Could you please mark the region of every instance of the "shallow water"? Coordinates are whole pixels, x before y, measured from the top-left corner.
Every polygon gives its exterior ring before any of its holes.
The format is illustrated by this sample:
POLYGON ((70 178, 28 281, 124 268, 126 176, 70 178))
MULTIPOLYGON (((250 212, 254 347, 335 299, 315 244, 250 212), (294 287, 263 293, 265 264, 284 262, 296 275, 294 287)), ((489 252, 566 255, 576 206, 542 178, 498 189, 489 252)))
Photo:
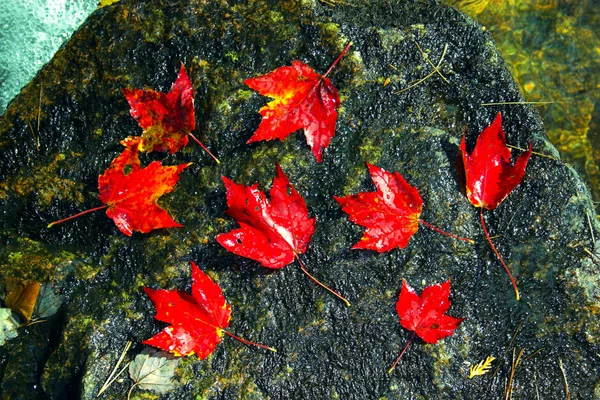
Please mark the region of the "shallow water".
POLYGON ((0 2, 0 113, 3 113, 10 100, 19 93, 20 89, 28 83, 42 66, 50 59, 59 48, 91 13, 97 8, 98 0, 5 0, 0 2))
POLYGON ((565 161, 572 164, 588 183, 595 202, 600 201, 600 90, 600 21, 597 1, 563 0, 444 0, 448 4, 459 8, 484 26, 492 35, 512 75, 518 84, 526 101, 537 102, 553 102, 549 104, 536 106, 544 122, 549 138, 558 149, 565 161))

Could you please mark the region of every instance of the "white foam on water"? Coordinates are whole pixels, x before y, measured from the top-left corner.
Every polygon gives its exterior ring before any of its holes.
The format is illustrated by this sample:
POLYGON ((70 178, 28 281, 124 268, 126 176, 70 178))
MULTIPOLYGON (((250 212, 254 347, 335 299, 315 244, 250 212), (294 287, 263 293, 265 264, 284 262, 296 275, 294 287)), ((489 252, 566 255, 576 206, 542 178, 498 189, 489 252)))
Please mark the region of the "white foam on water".
POLYGON ((43 65, 48 62, 59 48, 97 7, 98 0, 0 0, 0 114, 4 112, 7 105, 34 76, 43 65))

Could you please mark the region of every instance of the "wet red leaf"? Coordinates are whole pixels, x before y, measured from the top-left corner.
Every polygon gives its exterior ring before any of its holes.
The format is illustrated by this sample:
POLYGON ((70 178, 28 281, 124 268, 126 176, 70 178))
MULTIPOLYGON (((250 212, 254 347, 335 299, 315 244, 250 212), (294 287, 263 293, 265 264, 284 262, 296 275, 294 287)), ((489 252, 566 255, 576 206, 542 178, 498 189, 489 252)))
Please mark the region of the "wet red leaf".
POLYGON ((527 163, 532 153, 532 146, 530 142, 529 150, 520 155, 513 166, 511 163, 511 150, 506 145, 505 133, 502 128, 502 120, 501 113, 498 113, 494 121, 478 137, 475 148, 471 154, 467 153, 464 135, 460 145, 466 185, 466 193, 469 200, 474 206, 480 208, 480 220, 486 239, 510 278, 518 301, 520 296, 515 279, 493 243, 486 227, 483 215, 483 209, 494 210, 523 179, 527 163))
MULTIPOLYGON (((189 78, 182 63, 182 66, 176 80, 168 93, 157 92, 153 90, 123 89, 124 94, 131 108, 130 112, 144 131, 142 135, 142 140, 135 141, 141 151, 147 152, 152 151, 168 151, 173 154, 188 143, 188 136, 195 128, 194 105, 194 92, 189 78)), ((124 145, 128 146, 132 145, 132 136, 122 141, 124 145)))
POLYGON ((404 248, 413 234, 418 230, 419 219, 422 209, 422 200, 417 189, 409 185, 406 181, 398 172, 390 173, 381 168, 367 163, 368 170, 377 189, 377 192, 361 192, 357 194, 343 197, 333 197, 341 205, 343 211, 348 214, 351 221, 367 228, 359 242, 354 245, 351 249, 368 249, 380 252, 386 252, 396 247, 404 248))
POLYGON ((191 295, 184 291, 160 289, 156 290, 145 287, 143 289, 155 306, 156 312, 155 319, 170 324, 159 333, 147 340, 142 343, 151 345, 179 356, 195 354, 202 360, 212 353, 224 334, 224 329, 229 325, 231 308, 227 303, 220 287, 198 268, 194 262, 190 262, 192 269, 192 291, 191 295))
POLYGON ((452 335, 457 327, 465 319, 451 317, 446 314, 451 304, 449 300, 450 288, 450 282, 449 280, 441 284, 430 285, 423 290, 420 296, 403 280, 401 289, 398 300, 396 304, 396 309, 400 319, 400 323, 404 328, 413 332, 413 334, 409 340, 401 353, 388 372, 393 370, 404 354, 415 335, 427 342, 432 344, 443 338, 452 335))
POLYGON ((336 109, 341 105, 337 90, 326 76, 349 48, 349 44, 323 77, 317 73, 309 66, 297 60, 292 62, 292 66, 283 66, 267 74, 253 78, 247 79, 244 83, 261 94, 275 99, 259 110, 263 118, 257 130, 247 143, 263 140, 284 139, 292 133, 300 129, 304 129, 304 133, 308 144, 311 148, 317 162, 321 162, 323 150, 328 147, 330 140, 335 134, 337 115, 336 109))
POLYGON ((157 202, 162 195, 171 192, 178 181, 181 171, 192 163, 164 167, 159 161, 155 161, 144 168, 140 167, 137 147, 133 146, 124 150, 118 157, 113 160, 109 168, 98 179, 99 199, 108 206, 106 213, 113 220, 120 231, 129 236, 135 231, 146 233, 154 229, 177 227, 181 227, 157 202))
POLYGON ((297 255, 305 252, 315 228, 315 218, 309 218, 305 201, 291 184, 281 169, 277 164, 277 171, 270 193, 270 202, 265 196, 263 192, 258 189, 258 184, 247 186, 237 184, 226 177, 222 177, 227 190, 227 203, 229 209, 225 212, 239 223, 240 228, 217 236, 216 241, 229 251, 238 255, 252 259, 269 268, 281 268, 292 262, 297 255))
POLYGON ((112 219, 119 230, 127 236, 131 236, 134 230, 145 234, 154 229, 177 227, 183 226, 174 221, 167 211, 160 207, 157 202, 162 195, 171 192, 178 181, 181 171, 192 163, 163 167, 160 161, 154 161, 145 168, 141 168, 138 156, 138 142, 142 138, 132 138, 132 146, 126 147, 124 151, 112 161, 110 167, 106 169, 104 173, 98 177, 99 198, 105 205, 90 209, 49 224, 48 228, 79 217, 85 214, 105 209, 108 217, 112 219))
POLYGON ((264 267, 278 269, 288 265, 296 259, 301 269, 311 280, 343 301, 349 307, 350 303, 339 293, 330 288, 311 275, 300 260, 299 255, 306 251, 315 227, 315 218, 309 218, 305 201, 291 184, 279 165, 276 165, 276 173, 270 193, 270 202, 265 196, 263 192, 258 189, 258 184, 247 186, 237 184, 226 177, 222 177, 227 189, 227 200, 228 210, 225 212, 239 223, 240 228, 217 236, 216 241, 230 252, 260 262, 264 267))
POLYGON ((469 201, 476 207, 481 207, 493 211, 523 179, 526 166, 532 151, 530 143, 529 150, 520 155, 515 164, 511 166, 511 149, 506 146, 505 134, 502 128, 502 122, 501 113, 498 113, 494 121, 479 136, 473 151, 470 155, 466 149, 465 137, 463 136, 460 148, 464 167, 466 183, 466 191, 469 201))
POLYGON ((420 296, 403 279, 402 286, 396 306, 401 325, 405 328, 413 332, 427 343, 434 343, 443 338, 453 334, 455 330, 464 319, 445 315, 451 304, 449 300, 450 288, 450 282, 449 280, 441 284, 430 285, 423 290, 420 296))

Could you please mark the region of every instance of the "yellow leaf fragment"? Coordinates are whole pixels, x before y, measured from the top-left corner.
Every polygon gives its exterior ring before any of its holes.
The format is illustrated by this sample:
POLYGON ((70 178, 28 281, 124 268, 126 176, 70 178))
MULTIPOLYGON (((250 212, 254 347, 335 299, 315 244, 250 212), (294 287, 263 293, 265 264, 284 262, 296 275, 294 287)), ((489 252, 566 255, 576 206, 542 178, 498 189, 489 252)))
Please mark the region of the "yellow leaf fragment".
POLYGON ((486 359, 481 361, 477 364, 470 366, 469 375, 469 379, 472 379, 474 376, 483 375, 489 372, 491 368, 493 360, 496 358, 492 356, 488 356, 486 359))
POLYGON ((100 0, 98 4, 99 9, 100 8, 110 5, 119 1, 120 0, 100 0))

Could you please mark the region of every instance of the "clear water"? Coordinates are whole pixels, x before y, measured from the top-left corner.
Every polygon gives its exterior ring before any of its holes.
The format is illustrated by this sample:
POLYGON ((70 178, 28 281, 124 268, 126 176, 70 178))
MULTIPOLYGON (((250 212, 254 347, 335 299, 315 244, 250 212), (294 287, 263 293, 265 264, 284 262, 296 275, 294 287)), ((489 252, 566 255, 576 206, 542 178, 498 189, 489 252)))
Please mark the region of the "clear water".
POLYGON ((536 106, 544 122, 549 139, 558 149, 563 160, 573 166, 587 182, 599 211, 600 203, 600 15, 600 2, 596 0, 443 0, 448 4, 463 11, 480 23, 491 33, 512 75, 519 86, 526 101, 547 101, 552 103, 542 106, 536 106))
POLYGON ((49 61, 53 55, 91 13, 97 8, 98 0, 0 0, 0 115, 4 112, 9 101, 13 99, 45 63, 49 61))

